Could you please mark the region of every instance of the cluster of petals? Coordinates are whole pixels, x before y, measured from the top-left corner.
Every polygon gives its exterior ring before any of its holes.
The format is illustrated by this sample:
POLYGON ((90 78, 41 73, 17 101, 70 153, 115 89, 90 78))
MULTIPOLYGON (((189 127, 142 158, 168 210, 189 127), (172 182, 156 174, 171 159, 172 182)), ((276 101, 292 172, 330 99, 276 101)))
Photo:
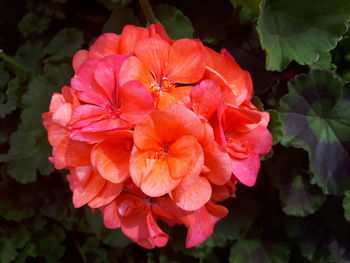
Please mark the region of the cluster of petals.
POLYGON ((100 209, 106 228, 120 228, 124 234, 145 248, 163 247, 168 241, 168 235, 158 226, 159 220, 171 226, 178 224, 188 227, 186 247, 192 247, 201 243, 212 234, 216 222, 227 215, 228 209, 217 203, 234 196, 237 182, 251 187, 255 184, 260 165, 260 158, 268 153, 272 144, 271 134, 267 130, 269 113, 259 111, 250 101, 252 97, 252 82, 248 72, 240 68, 232 56, 225 49, 218 53, 202 44, 199 40, 183 39, 172 41, 160 24, 153 24, 148 29, 126 25, 120 35, 109 33, 101 35, 88 50, 80 50, 74 55, 73 66, 75 73, 70 85, 62 88, 62 92, 53 94, 49 111, 43 114, 43 122, 48 134, 48 140, 53 148, 50 160, 57 169, 69 169, 68 181, 73 194, 73 203, 76 208, 86 205, 100 209))

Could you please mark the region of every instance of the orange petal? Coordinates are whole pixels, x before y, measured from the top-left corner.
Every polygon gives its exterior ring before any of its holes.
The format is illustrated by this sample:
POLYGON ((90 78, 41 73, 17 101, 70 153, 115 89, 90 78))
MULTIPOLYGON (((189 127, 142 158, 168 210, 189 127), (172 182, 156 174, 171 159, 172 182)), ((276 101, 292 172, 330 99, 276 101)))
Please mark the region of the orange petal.
POLYGON ((169 56, 167 66, 165 73, 169 80, 174 83, 194 83, 199 81, 202 77, 204 73, 205 67, 205 62, 201 43, 199 41, 187 39, 182 39, 174 42, 169 51, 169 56))
POLYGON ((150 32, 150 37, 159 37, 163 39, 169 43, 171 44, 175 41, 169 37, 164 28, 160 23, 155 23, 157 24, 151 24, 148 29, 150 32))
POLYGON ((127 179, 129 174, 129 164, 130 154, 132 146, 132 135, 133 135, 131 131, 120 131, 119 133, 115 133, 111 138, 104 140, 100 143, 96 145, 93 149, 91 153, 91 161, 94 167, 96 168, 103 178, 113 183, 120 183, 127 179))
POLYGON ((134 142, 137 147, 141 149, 153 149, 158 147, 165 142, 170 143, 174 142, 181 137, 185 135, 193 135, 198 141, 202 140, 204 133, 203 125, 194 113, 183 105, 174 105, 161 111, 156 111, 152 112, 136 125, 134 133, 134 142))
POLYGON ((82 142, 70 140, 69 138, 64 138, 55 149, 54 153, 54 157, 58 159, 58 161, 66 165, 67 166, 85 166, 90 164, 90 154, 92 146, 82 142))
POLYGON ((176 187, 173 193, 172 191, 171 197, 179 207, 185 210, 189 211, 193 211, 198 209, 208 202, 211 196, 212 190, 210 184, 207 179, 203 177, 199 177, 195 183, 190 186, 187 190, 179 195, 177 193, 176 187))
POLYGON ((133 181, 146 195, 153 197, 158 197, 164 195, 172 190, 180 183, 181 179, 175 179, 171 176, 171 172, 169 168, 168 161, 162 158, 158 159, 154 159, 149 155, 154 153, 147 151, 138 150, 135 145, 130 158, 130 174, 133 181))
POLYGON ((218 185, 222 185, 229 181, 231 177, 232 173, 231 163, 231 159, 228 153, 225 152, 220 149, 217 143, 214 143, 211 147, 206 149, 204 153, 204 164, 209 170, 207 173, 203 174, 211 183, 218 185))
MULTIPOLYGON (((140 41, 137 45, 135 51, 136 56, 145 63, 145 64, 157 79, 158 78, 162 77, 162 74, 165 68, 166 63, 167 63, 170 46, 171 45, 164 40, 159 38, 148 38, 140 41)), ((158 79, 159 82, 162 79, 158 79)))
POLYGON ((62 140, 66 138, 67 138, 68 132, 67 128, 66 128, 61 125, 54 122, 52 122, 45 128, 47 129, 48 137, 49 142, 51 146, 55 147, 59 146, 62 140))
POLYGON ((121 193, 123 186, 122 184, 116 184, 108 182, 106 182, 106 183, 102 189, 97 196, 92 199, 88 204, 91 208, 97 208, 102 207, 110 203, 111 202, 121 193))
POLYGON ((132 25, 128 25, 124 27, 122 32, 121 35, 119 47, 120 54, 124 54, 131 55, 134 53, 135 47, 139 41, 148 37, 149 33, 147 29, 141 27, 137 27, 132 25))
POLYGON ((203 155, 203 150, 198 142, 193 136, 189 135, 185 135, 179 139, 173 144, 169 148, 168 160, 168 164, 170 171, 171 176, 175 179, 180 178, 187 177, 198 176, 202 168, 204 160, 203 155))
POLYGON ((179 87, 173 88, 166 92, 160 92, 159 98, 157 106, 158 109, 163 109, 172 105, 173 104, 189 104, 190 99, 189 97, 192 87, 193 86, 181 86, 179 87))
POLYGON ((148 68, 147 67, 141 60, 134 56, 131 56, 124 62, 120 70, 119 77, 119 83, 121 86, 128 82, 133 80, 137 80, 144 84, 146 88, 149 88, 151 84, 154 80, 148 68))
POLYGON ((74 188, 73 193, 73 203, 75 208, 78 208, 88 203, 89 202, 98 195, 104 186, 106 182, 106 180, 99 175, 95 173, 91 175, 89 180, 86 185, 83 186, 79 184, 74 188))
POLYGON ((215 80, 223 89, 223 91, 225 94, 225 100, 231 104, 238 106, 242 104, 251 94, 252 84, 249 75, 246 71, 242 70, 232 57, 230 58, 222 54, 217 53, 211 49, 206 47, 204 52, 206 59, 206 70, 205 77, 215 80), (229 88, 228 92, 225 91, 229 88))

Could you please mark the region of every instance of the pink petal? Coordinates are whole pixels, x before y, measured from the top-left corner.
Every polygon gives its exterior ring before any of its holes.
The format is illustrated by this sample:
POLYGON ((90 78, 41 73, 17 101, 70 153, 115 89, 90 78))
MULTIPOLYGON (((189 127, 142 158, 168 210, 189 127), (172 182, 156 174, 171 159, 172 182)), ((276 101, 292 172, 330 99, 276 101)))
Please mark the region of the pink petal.
POLYGON ((103 208, 102 209, 102 215, 104 223, 104 224, 107 228, 114 229, 120 228, 121 224, 120 217, 118 213, 118 210, 117 205, 115 201, 113 201, 107 205, 103 208))
POLYGON ((191 91, 190 95, 192 106, 193 111, 198 115, 202 117, 207 120, 209 120, 214 112, 215 112, 222 99, 222 95, 221 88, 212 80, 205 80, 199 83, 201 84, 195 86, 191 91))
POLYGON ((257 177, 260 167, 260 159, 259 155, 255 153, 251 153, 247 158, 243 159, 239 159, 233 158, 231 159, 232 165, 232 171, 235 177, 243 184, 247 186, 254 186, 256 182, 257 177))
POLYGON ((80 67, 78 71, 75 76, 71 80, 71 86, 77 93, 78 98, 84 102, 93 104, 98 105, 103 107, 109 104, 108 96, 102 88, 96 82, 93 77, 97 62, 97 60, 88 60, 82 65, 80 67))
POLYGON ((134 80, 136 81, 131 81, 126 83, 120 87, 120 91, 121 109, 122 113, 120 117, 125 120, 129 123, 133 125, 137 124, 141 120, 143 119, 145 115, 154 110, 154 103, 153 98, 151 94, 141 82, 134 80))
POLYGON ((118 79, 120 68, 123 63, 127 58, 127 56, 119 55, 110 55, 98 61, 95 68, 94 74, 94 78, 99 85, 105 92, 111 104, 115 103, 118 95, 117 89, 118 87, 118 79))

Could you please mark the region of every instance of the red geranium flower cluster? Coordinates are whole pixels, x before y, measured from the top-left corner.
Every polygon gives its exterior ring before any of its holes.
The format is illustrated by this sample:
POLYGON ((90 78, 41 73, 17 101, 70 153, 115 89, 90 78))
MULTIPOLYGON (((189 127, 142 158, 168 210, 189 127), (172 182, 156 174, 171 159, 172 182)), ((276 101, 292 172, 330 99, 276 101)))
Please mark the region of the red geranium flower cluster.
POLYGON ((55 93, 52 98, 49 112, 43 114, 43 121, 48 133, 48 139, 53 148, 51 161, 57 169, 68 169, 71 173, 67 176, 73 195, 74 207, 87 206, 101 210, 105 226, 109 228, 121 228, 124 234, 145 248, 162 247, 168 242, 168 235, 159 228, 156 221, 161 220, 169 225, 182 224, 188 228, 186 247, 193 247, 203 242, 213 232, 214 224, 228 213, 227 209, 217 203, 235 195, 235 187, 237 182, 250 186, 254 186, 260 165, 260 158, 268 153, 272 144, 272 138, 266 127, 269 119, 268 113, 259 112, 250 101, 252 96, 252 83, 249 73, 241 69, 231 55, 225 49, 218 53, 206 47, 198 40, 184 39, 173 41, 160 24, 153 24, 148 29, 127 25, 120 35, 109 33, 101 35, 89 49, 78 51, 73 58, 74 76, 71 80, 71 87, 64 86, 61 94, 55 93))

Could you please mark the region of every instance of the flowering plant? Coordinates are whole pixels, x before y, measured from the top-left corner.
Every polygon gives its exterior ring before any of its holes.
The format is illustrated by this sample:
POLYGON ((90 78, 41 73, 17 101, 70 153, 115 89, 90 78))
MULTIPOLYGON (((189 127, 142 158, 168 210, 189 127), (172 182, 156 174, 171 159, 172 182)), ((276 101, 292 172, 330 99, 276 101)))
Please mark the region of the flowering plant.
POLYGON ((199 40, 183 39, 173 41, 160 24, 153 24, 147 29, 134 26, 125 26, 121 34, 106 33, 100 36, 88 50, 80 50, 73 56, 73 66, 75 73, 70 85, 62 87, 62 93, 53 93, 49 111, 43 114, 43 122, 48 134, 48 140, 53 148, 50 160, 57 169, 69 169, 68 181, 73 194, 73 203, 76 208, 86 205, 101 210, 104 223, 107 228, 121 228, 124 234, 145 248, 163 247, 168 242, 168 236, 157 224, 158 219, 169 225, 182 224, 188 228, 186 247, 192 247, 201 243, 212 234, 216 222, 227 215, 228 209, 217 203, 234 196, 237 182, 251 187, 255 184, 260 165, 260 158, 270 151, 273 139, 267 128, 269 114, 258 110, 251 102, 253 91, 252 83, 249 73, 240 68, 233 57, 225 50, 218 53, 202 44, 199 40))

